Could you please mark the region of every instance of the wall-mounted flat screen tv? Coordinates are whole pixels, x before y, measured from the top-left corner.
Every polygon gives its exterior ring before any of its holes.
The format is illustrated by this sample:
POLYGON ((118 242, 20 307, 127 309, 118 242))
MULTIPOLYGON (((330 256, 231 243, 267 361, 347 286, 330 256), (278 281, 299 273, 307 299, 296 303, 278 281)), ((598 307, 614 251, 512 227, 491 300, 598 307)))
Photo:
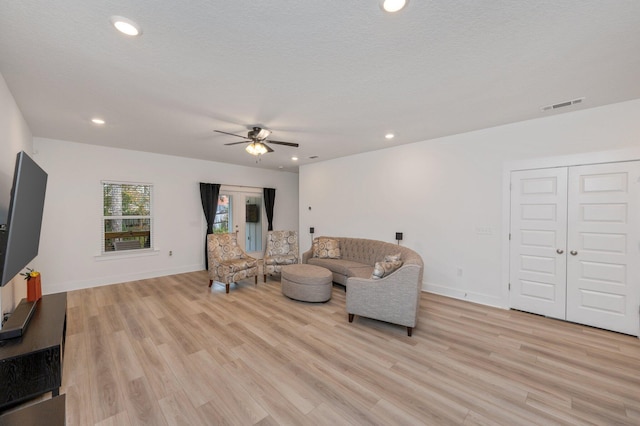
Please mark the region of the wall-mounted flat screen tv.
POLYGON ((255 223, 259 222, 259 212, 258 205, 254 204, 247 204, 246 207, 246 217, 245 221, 249 223, 255 223))
POLYGON ((10 201, 6 224, 0 232, 0 285, 4 286, 23 270, 37 256, 39 245, 47 179, 47 173, 41 168, 23 151, 17 155, 10 201))

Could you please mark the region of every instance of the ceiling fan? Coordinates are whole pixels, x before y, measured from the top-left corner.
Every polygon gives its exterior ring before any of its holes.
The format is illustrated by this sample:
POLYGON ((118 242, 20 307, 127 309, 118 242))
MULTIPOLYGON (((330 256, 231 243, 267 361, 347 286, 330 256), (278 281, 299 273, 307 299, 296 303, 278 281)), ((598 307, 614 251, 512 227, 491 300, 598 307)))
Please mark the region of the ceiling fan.
POLYGON ((242 138, 244 141, 229 143, 224 145, 235 145, 243 143, 250 143, 244 150, 253 155, 260 155, 275 151, 264 142, 271 144, 275 144, 299 148, 299 144, 295 143, 271 140, 265 140, 271 133, 271 131, 258 127, 254 127, 248 132, 247 137, 218 130, 213 130, 216 132, 242 138))

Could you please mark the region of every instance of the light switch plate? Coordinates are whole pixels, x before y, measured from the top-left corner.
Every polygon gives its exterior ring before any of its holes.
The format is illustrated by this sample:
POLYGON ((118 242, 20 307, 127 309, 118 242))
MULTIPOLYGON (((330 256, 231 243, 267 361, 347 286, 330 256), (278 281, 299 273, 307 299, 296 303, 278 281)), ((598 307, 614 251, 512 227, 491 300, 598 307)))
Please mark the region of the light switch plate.
POLYGON ((481 235, 492 235, 493 233, 493 231, 491 227, 476 227, 476 234, 481 235))

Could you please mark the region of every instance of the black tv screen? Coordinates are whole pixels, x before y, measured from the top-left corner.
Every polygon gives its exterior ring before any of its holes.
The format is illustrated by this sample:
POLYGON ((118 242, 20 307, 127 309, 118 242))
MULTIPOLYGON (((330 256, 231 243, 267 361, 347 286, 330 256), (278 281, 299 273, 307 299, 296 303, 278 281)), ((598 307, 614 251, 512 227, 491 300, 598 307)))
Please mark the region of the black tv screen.
POLYGON ((4 230, 0 232, 0 285, 4 286, 23 270, 37 256, 38 252, 47 179, 47 173, 41 168, 24 152, 19 152, 17 156, 6 226, 4 230))

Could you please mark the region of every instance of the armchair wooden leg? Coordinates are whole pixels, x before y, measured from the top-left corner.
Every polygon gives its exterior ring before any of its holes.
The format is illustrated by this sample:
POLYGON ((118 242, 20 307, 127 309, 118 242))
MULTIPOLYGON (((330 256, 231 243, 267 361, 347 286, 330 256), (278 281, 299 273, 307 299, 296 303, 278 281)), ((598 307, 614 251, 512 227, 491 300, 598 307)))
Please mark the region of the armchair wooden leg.
POLYGON ((350 323, 353 322, 354 316, 354 314, 349 313, 348 316, 348 320, 350 323))
POLYGON ((257 275, 253 278, 255 278, 255 284, 257 287, 258 276, 257 275))
POLYGON ((267 274, 264 274, 264 283, 266 283, 267 278, 267 274))
POLYGON ((412 327, 407 327, 407 334, 410 338, 412 335, 412 327))
POLYGON ((212 286, 213 280, 210 280, 208 287, 210 288, 212 286))
POLYGON ((230 288, 230 284, 228 283, 226 283, 226 292, 228 295, 230 288))

